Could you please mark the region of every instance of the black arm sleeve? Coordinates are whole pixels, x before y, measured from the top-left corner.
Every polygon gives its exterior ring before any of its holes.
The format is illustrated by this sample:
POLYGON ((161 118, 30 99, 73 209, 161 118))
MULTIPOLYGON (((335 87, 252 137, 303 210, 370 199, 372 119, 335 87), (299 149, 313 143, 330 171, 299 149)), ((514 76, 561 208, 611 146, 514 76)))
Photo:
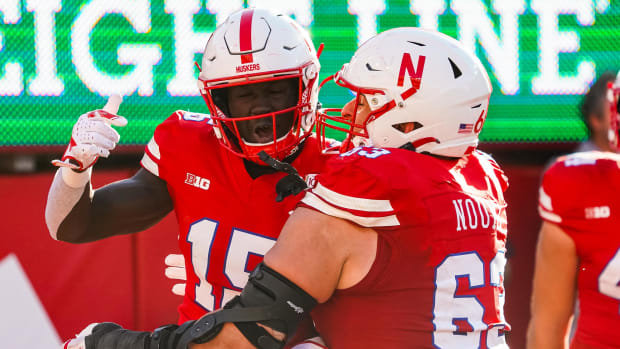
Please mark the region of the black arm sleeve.
POLYGON ((109 184, 96 190, 91 202, 89 195, 90 185, 86 185, 85 189, 80 199, 60 225, 57 234, 57 238, 62 241, 77 243, 89 242, 116 235, 133 233, 141 231, 146 229, 163 219, 173 208, 173 204, 167 188, 166 182, 144 169, 140 169, 133 177, 109 184))

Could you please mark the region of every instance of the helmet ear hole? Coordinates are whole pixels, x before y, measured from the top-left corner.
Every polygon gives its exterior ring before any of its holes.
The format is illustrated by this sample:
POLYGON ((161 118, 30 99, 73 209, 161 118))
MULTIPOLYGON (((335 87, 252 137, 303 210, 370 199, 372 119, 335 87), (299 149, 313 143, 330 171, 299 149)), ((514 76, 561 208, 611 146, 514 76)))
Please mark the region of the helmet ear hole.
POLYGON ((407 134, 412 132, 424 126, 421 123, 417 122, 403 122, 405 123, 401 123, 392 125, 393 128, 403 133, 403 134, 407 134))

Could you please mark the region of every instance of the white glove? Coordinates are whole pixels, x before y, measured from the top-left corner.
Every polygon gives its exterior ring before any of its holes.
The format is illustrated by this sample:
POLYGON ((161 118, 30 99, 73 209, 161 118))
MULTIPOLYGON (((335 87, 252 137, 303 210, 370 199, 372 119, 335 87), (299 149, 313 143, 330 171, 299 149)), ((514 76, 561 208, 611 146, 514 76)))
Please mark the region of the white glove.
POLYGON ((120 138, 119 133, 110 126, 112 125, 121 127, 127 125, 127 119, 116 114, 122 101, 121 95, 113 95, 108 100, 105 106, 100 110, 91 111, 80 116, 73 128, 71 140, 61 160, 53 160, 51 164, 61 167, 68 167, 74 170, 82 172, 90 167, 96 162, 99 157, 108 157, 110 150, 114 149, 120 138))
POLYGON ((93 328, 99 323, 91 323, 74 338, 63 343, 62 349, 86 349, 85 337, 91 334, 93 328))
POLYGON ((174 281, 179 280, 184 282, 173 285, 172 290, 173 294, 181 296, 185 296, 185 285, 186 277, 185 260, 183 254, 171 254, 165 257, 165 262, 166 266, 165 273, 166 277, 174 281))

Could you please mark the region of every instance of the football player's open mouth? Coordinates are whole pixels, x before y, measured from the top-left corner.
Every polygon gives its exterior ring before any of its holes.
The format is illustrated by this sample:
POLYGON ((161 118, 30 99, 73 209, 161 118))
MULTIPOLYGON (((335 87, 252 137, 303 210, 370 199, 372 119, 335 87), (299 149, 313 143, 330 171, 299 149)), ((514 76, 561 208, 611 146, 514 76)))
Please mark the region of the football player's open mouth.
POLYGON ((273 141, 273 124, 270 122, 259 122, 254 128, 253 134, 255 139, 253 140, 257 143, 268 143, 273 141))

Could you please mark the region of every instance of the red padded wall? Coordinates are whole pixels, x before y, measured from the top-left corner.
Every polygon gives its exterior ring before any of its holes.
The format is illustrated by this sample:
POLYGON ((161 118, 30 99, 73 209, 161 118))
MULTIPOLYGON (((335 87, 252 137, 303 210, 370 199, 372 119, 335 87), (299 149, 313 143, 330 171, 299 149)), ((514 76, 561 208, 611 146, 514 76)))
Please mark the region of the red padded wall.
POLYGON ((169 214, 163 221, 146 231, 136 235, 136 247, 135 251, 136 271, 135 277, 136 283, 135 316, 137 329, 146 330, 151 330, 168 323, 177 323, 178 318, 177 307, 182 301, 182 297, 173 295, 171 291, 172 287, 175 283, 165 277, 164 272, 165 267, 164 260, 166 255, 173 253, 180 253, 177 240, 178 236, 178 229, 175 214, 169 214))
POLYGON ((508 241, 509 247, 505 278, 505 288, 506 292, 505 313, 507 321, 512 325, 512 332, 507 336, 511 348, 525 348, 525 337, 530 314, 529 303, 530 299, 535 258, 535 246, 541 222, 537 212, 538 188, 542 166, 533 166, 521 165, 519 166, 503 166, 504 170, 510 181, 510 188, 506 191, 508 227, 508 241))
MULTIPOLYGON (((49 235, 44 219, 44 211, 48 189, 53 177, 52 173, 0 176, 0 211, 2 215, 2 225, 0 237, 0 260, 10 253, 15 254, 34 288, 61 338, 70 338, 91 322, 112 321, 129 326, 134 326, 133 297, 135 286, 132 238, 128 236, 117 237, 99 242, 80 245, 74 245, 53 240, 49 235)), ((127 171, 113 172, 100 171, 93 179, 94 183, 105 183, 127 175, 127 171)))

